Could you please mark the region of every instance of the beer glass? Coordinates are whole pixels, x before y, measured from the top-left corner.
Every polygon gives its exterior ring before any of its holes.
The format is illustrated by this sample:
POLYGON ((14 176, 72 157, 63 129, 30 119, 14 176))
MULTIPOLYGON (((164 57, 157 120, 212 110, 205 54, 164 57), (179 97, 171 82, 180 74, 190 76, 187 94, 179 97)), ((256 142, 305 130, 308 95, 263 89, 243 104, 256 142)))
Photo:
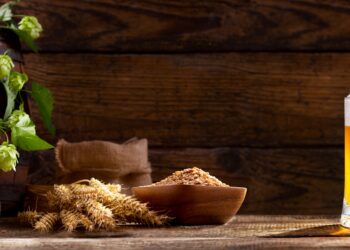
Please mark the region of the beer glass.
POLYGON ((344 102, 345 116, 345 121, 344 142, 344 154, 345 164, 344 185, 344 191, 343 208, 341 218, 341 225, 350 228, 350 95, 349 95, 345 98, 344 102))

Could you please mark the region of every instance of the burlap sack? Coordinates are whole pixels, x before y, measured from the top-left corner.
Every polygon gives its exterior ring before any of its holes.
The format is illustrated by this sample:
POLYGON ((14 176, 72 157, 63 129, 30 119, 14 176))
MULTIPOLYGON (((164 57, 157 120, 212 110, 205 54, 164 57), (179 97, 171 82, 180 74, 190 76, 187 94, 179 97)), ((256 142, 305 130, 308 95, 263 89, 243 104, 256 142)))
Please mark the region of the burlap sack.
POLYGON ((118 144, 104 141, 87 141, 76 143, 70 143, 64 140, 60 140, 57 144, 55 151, 59 169, 57 179, 58 183, 71 183, 78 180, 94 177, 109 183, 118 183, 127 188, 143 185, 147 185, 152 183, 151 176, 151 167, 148 158, 148 144, 147 139, 137 139, 135 138, 122 144, 118 144))

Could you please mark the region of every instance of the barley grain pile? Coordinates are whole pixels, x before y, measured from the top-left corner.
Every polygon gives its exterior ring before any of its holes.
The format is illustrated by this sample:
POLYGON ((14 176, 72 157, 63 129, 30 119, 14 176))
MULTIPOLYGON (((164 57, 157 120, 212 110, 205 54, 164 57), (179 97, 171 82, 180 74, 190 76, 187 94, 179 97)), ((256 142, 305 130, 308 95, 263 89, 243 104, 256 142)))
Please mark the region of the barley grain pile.
POLYGON ((178 184, 193 185, 214 186, 221 186, 226 187, 230 186, 222 182, 215 177, 210 175, 209 173, 202 170, 196 167, 194 167, 192 168, 185 169, 181 171, 177 171, 168 177, 158 182, 153 184, 154 185, 167 185, 178 184))
POLYGON ((112 230, 116 229, 120 224, 133 223, 152 226, 159 226, 168 222, 169 218, 165 215, 161 215, 153 211, 149 210, 146 204, 140 202, 134 198, 120 193, 121 189, 121 185, 105 184, 96 179, 92 178, 93 179, 80 181, 73 184, 65 185, 55 185, 52 191, 47 192, 46 197, 50 210, 49 212, 27 211, 18 214, 18 218, 20 222, 31 226, 36 230, 44 232, 48 232, 62 227, 67 231, 73 231, 79 228, 88 231, 92 231, 97 229, 112 230))

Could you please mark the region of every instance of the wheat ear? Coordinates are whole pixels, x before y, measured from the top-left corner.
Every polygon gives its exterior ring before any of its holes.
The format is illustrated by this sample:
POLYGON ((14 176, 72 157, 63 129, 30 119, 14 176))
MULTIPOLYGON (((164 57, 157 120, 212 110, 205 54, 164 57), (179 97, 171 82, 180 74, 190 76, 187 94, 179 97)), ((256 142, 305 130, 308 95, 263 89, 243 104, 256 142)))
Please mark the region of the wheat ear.
POLYGON ((80 220, 79 213, 70 211, 65 209, 60 212, 60 217, 63 225, 65 229, 69 232, 71 232, 75 230, 78 226, 80 220))
POLYGON ((160 226, 166 224, 170 219, 167 215, 158 215, 155 211, 150 211, 146 204, 140 202, 134 198, 123 194, 119 194, 115 200, 110 204, 111 209, 117 221, 121 222, 125 222, 136 223, 151 226, 160 226))
POLYGON ((48 232, 53 230, 55 225, 59 218, 59 214, 57 213, 47 213, 44 215, 35 223, 34 228, 36 230, 43 232, 48 232))
POLYGON ((112 211, 101 203, 95 200, 90 199, 84 202, 84 206, 89 217, 94 223, 97 227, 98 228, 104 228, 110 230, 115 229, 116 227, 116 223, 113 217, 113 215, 112 211))
POLYGON ((58 208, 63 208, 69 206, 73 197, 68 185, 54 185, 54 187, 53 191, 49 191, 46 195, 46 197, 48 201, 49 207, 54 210, 56 210, 58 206, 58 208))
POLYGON ((79 222, 80 224, 85 230, 90 232, 94 230, 94 224, 88 217, 81 213, 79 213, 79 222))
POLYGON ((90 181, 90 186, 94 187, 96 190, 98 194, 99 201, 105 204, 107 204, 111 202, 115 199, 116 195, 116 193, 112 192, 107 186, 107 185, 98 180, 94 178, 91 178, 90 181))
POLYGON ((93 187, 87 185, 81 184, 70 184, 69 187, 75 198, 80 199, 84 199, 88 198, 95 199, 97 198, 97 190, 93 187))
POLYGON ((115 193, 120 193, 121 191, 121 185, 117 184, 106 184, 106 186, 109 190, 110 192, 115 193))
POLYGON ((29 211, 19 212, 17 216, 21 224, 31 225, 32 226, 40 219, 41 215, 35 210, 34 211, 28 210, 29 211))

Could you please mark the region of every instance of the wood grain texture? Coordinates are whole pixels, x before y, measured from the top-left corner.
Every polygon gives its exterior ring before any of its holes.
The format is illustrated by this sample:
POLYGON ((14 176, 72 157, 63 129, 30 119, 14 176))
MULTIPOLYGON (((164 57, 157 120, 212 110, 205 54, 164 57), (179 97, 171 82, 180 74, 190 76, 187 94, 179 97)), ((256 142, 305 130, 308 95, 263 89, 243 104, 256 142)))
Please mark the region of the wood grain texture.
MULTIPOLYGON (((177 170, 195 165, 207 170, 229 184, 248 186, 248 196, 241 213, 303 213, 339 213, 341 204, 343 183, 342 145, 343 141, 343 97, 349 93, 350 72, 350 53, 329 53, 329 51, 350 51, 350 2, 343 0, 314 0, 292 1, 261 0, 247 1, 236 0, 212 1, 181 0, 173 1, 147 0, 143 1, 83 0, 78 2, 66 0, 31 0, 20 3, 18 12, 37 15, 46 29, 39 45, 46 54, 37 55, 26 54, 26 71, 32 78, 53 90, 56 101, 54 118, 58 131, 57 138, 50 138, 39 122, 39 134, 53 142, 61 137, 71 141, 99 139, 121 142, 135 136, 148 138, 152 149, 150 154, 156 181, 177 170), (262 53, 258 51, 272 51, 275 53, 262 53)), ((43 156, 40 175, 30 175, 35 179, 48 183, 54 171, 43 156)), ((201 240, 197 243, 182 243, 186 246, 203 247, 201 240)), ((223 240, 222 247, 233 247, 230 242, 223 240)), ((135 248, 146 245, 146 240, 138 242, 135 248)), ((215 241, 203 243, 213 247, 215 241)), ((291 244, 282 239, 280 245, 291 244)), ((37 112, 34 112, 35 120, 39 121, 37 112)), ((244 243, 239 247, 251 246, 244 243)))
POLYGON ((104 51, 127 52, 181 52, 236 51, 240 50, 257 51, 296 50, 350 50, 350 28, 348 24, 350 20, 350 5, 348 1, 342 0, 327 0, 322 2, 315 0, 293 1, 264 0, 246 1, 237 0, 211 1, 181 0, 163 1, 157 0, 135 1, 127 1, 101 0, 97 1, 81 0, 77 5, 75 1, 65 0, 32 0, 23 2, 17 12, 37 15, 42 22, 46 33, 39 43, 43 51, 104 51))
MULTIPOLYGON (((153 181, 158 181, 168 176, 174 172, 188 167, 197 166, 209 172, 231 186, 242 186, 248 188, 247 196, 239 212, 245 214, 339 214, 341 209, 343 196, 343 149, 323 148, 319 149, 307 148, 268 149, 234 148, 200 149, 190 148, 186 149, 150 149, 150 160, 153 171, 152 175, 153 181)), ((54 153, 49 151, 37 154, 30 176, 33 184, 54 184, 54 153)))
POLYGON ((58 238, 50 239, 46 238, 36 239, 21 238, 17 239, 3 239, 0 249, 12 250, 16 250, 24 246, 27 250, 38 250, 47 249, 47 247, 76 250, 85 249, 97 250, 102 248, 107 249, 143 250, 166 249, 170 248, 175 250, 186 249, 274 249, 325 249, 346 249, 350 243, 350 239, 345 237, 335 239, 327 237, 299 238, 295 239, 287 238, 276 239, 254 238, 197 238, 194 239, 183 237, 179 239, 165 238, 156 239, 142 238, 131 239, 119 238, 99 239, 76 239, 72 238, 62 239, 58 238))
POLYGON ((41 234, 30 229, 19 226, 15 219, 0 219, 0 225, 1 249, 19 249, 23 248, 39 250, 50 248, 73 249, 146 249, 266 249, 280 249, 284 248, 293 249, 337 249, 347 247, 350 242, 349 237, 337 237, 341 236, 348 236, 350 231, 340 227, 338 223, 339 218, 335 216, 237 216, 228 224, 220 226, 205 226, 154 228, 147 228, 124 226, 113 232, 95 232, 89 233, 75 232, 71 233, 61 232, 46 234, 41 234))
MULTIPOLYGON (((55 109, 54 113, 58 136, 73 141, 96 139, 123 141, 135 136, 148 138, 151 146, 209 147, 242 146, 343 145, 343 98, 349 91, 350 74, 348 68, 350 61, 350 54, 257 53, 227 53, 229 54, 187 55, 122 55, 60 54, 26 55, 26 69, 33 80, 44 84, 53 91, 55 98, 55 109)), ((40 135, 44 132, 41 128, 40 135)))

